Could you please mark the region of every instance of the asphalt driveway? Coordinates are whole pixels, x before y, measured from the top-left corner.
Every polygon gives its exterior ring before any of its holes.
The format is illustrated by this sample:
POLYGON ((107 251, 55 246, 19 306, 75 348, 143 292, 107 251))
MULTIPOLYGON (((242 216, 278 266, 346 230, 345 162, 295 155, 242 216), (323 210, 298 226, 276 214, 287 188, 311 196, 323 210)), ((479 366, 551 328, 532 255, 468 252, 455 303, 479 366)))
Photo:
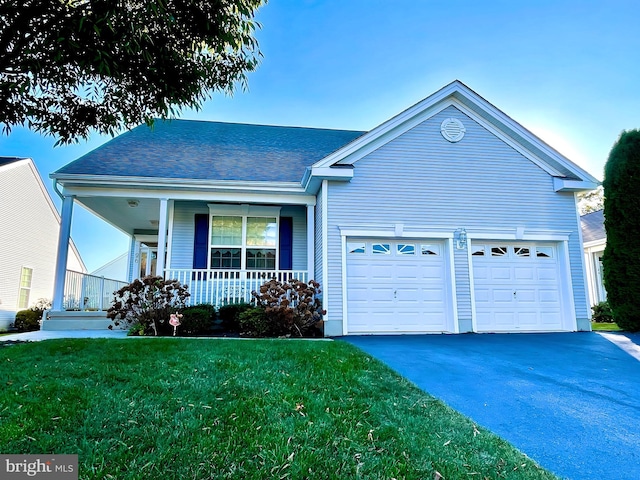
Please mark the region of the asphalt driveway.
POLYGON ((421 388, 505 439, 543 466, 561 477, 574 480, 603 479, 640 480, 640 361, 597 333, 559 333, 555 334, 490 334, 346 337, 342 339, 357 346, 385 363, 421 388))

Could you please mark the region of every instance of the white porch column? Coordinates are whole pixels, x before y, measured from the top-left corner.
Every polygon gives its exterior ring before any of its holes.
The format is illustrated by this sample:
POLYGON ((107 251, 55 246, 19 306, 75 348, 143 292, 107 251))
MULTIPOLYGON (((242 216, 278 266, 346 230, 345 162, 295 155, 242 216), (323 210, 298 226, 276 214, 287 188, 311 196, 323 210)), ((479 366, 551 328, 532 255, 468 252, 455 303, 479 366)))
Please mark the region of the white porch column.
POLYGON ((57 311, 63 310, 64 294, 69 244, 70 239, 72 215, 75 196, 65 196, 62 205, 61 221, 59 233, 54 283, 54 290, 52 306, 52 310, 57 311))
POLYGON ((308 276, 307 281, 315 277, 315 205, 307 205, 307 264, 308 276))
POLYGON ((164 277, 167 237, 167 224, 168 202, 168 198, 161 198, 160 201, 159 222, 158 229, 158 247, 156 269, 157 275, 164 277))

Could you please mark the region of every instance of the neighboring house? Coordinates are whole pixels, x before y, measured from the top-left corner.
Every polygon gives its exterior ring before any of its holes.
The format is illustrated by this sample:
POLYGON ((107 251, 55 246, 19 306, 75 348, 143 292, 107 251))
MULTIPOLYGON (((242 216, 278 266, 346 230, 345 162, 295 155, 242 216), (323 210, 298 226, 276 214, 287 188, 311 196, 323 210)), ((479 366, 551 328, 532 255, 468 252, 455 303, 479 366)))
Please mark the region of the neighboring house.
MULTIPOLYGON (((16 312, 30 307, 42 298, 51 300, 53 295, 55 265, 58 248, 58 233, 60 226, 60 217, 31 158, 0 157, 0 331, 4 331, 15 319, 16 312)), ((67 265, 69 269, 85 273, 85 267, 74 244, 70 240, 65 244, 70 246, 67 265)))
POLYGON ((581 216, 581 221, 585 262, 585 267, 589 292, 589 299, 592 306, 606 300, 607 296, 603 281, 602 266, 602 258, 606 245, 606 233, 604 225, 604 211, 601 210, 581 216))
MULTIPOLYGON (((502 332, 590 330, 589 312, 576 193, 596 188, 598 181, 457 80, 368 132, 187 121, 158 122, 153 129, 140 125, 50 175, 64 191, 63 218, 70 219, 75 201, 132 236, 130 279, 153 271, 189 284, 192 303, 224 303, 246 299, 267 277, 313 279, 321 283, 326 335, 443 332, 502 332)), ((64 291, 57 287, 53 309, 63 304, 64 291)))
POLYGON ((103 277, 109 279, 127 281, 129 277, 128 270, 129 272, 129 266, 128 264, 130 256, 128 252, 125 252, 92 272, 90 274, 97 277, 103 277))

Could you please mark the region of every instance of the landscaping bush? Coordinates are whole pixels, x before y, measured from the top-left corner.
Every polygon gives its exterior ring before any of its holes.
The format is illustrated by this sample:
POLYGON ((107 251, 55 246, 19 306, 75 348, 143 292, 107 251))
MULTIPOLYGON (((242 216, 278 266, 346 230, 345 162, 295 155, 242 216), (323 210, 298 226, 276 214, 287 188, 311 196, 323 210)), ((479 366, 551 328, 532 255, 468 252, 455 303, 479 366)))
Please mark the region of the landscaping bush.
POLYGON ((245 336, 258 337, 266 337, 272 335, 272 327, 266 315, 264 308, 250 308, 246 309, 239 314, 238 321, 240 330, 245 336))
POLYGON ((30 309, 22 310, 17 312, 15 317, 14 326, 19 332, 23 332, 36 331, 40 329, 40 321, 42 317, 42 312, 30 309))
POLYGON ((138 322, 134 322, 128 329, 127 336, 139 336, 152 335, 153 331, 149 326, 148 331, 146 326, 138 322))
POLYGON ((600 323, 614 323, 613 314, 610 305, 605 301, 597 304, 591 307, 593 313, 592 316, 592 321, 600 323))
POLYGON ((151 332, 155 335, 173 335, 173 328, 169 324, 169 314, 182 310, 189 295, 187 287, 176 280, 166 280, 160 276, 148 276, 141 279, 137 279, 115 292, 113 304, 107 312, 107 317, 113 321, 113 325, 108 326, 111 330, 114 326, 128 327, 135 323, 140 323, 145 333, 151 332))
POLYGON ((209 332, 212 328, 216 312, 215 306, 208 304, 201 304, 199 305, 191 306, 187 307, 181 312, 183 316, 180 321, 181 323, 177 330, 179 335, 194 335, 203 334, 209 332))
POLYGON ((241 313, 251 308, 251 305, 247 303, 242 302, 240 303, 234 303, 221 306, 218 311, 218 317, 222 325, 223 330, 230 332, 240 332, 239 317, 241 313))
POLYGON ((318 296, 320 292, 319 283, 311 280, 307 283, 294 279, 287 283, 273 279, 264 283, 260 288, 260 292, 253 291, 252 294, 256 307, 263 309, 265 314, 267 325, 264 330, 264 336, 294 336, 299 337, 322 336, 322 316, 326 313, 322 309, 320 300, 318 296))
POLYGON ((640 234, 640 203, 637 199, 637 195, 640 190, 640 129, 623 132, 610 152, 605 168, 604 189, 604 212, 607 241, 603 257, 603 277, 609 303, 617 324, 622 329, 630 331, 640 331, 640 253, 640 243, 637 239, 640 234))
POLYGON ((22 310, 16 313, 16 315, 13 326, 20 332, 36 331, 40 329, 42 316, 43 318, 44 311, 51 308, 51 304, 50 300, 41 297, 30 309, 22 310))

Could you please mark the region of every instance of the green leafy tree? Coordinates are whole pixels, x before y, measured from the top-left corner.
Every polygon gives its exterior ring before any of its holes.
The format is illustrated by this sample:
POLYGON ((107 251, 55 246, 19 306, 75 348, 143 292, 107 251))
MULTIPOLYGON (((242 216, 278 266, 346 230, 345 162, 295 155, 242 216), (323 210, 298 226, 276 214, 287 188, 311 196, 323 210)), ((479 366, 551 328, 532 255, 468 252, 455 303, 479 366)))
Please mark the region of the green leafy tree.
POLYGON ((578 207, 580 215, 582 215, 598 211, 603 209, 604 203, 604 192, 602 186, 598 186, 596 189, 588 192, 578 193, 578 207))
POLYGON ((58 143, 69 143, 89 136, 91 129, 110 135, 144 122, 151 124, 154 117, 168 118, 184 108, 197 108, 216 91, 232 93, 237 84, 246 85, 246 73, 256 68, 260 54, 254 35, 257 25, 253 16, 264 0, 1 0, 0 5, 0 120, 4 133, 9 133, 12 126, 26 125, 34 131, 58 137, 58 143))
POLYGON ((603 258, 603 275, 609 303, 616 323, 623 329, 633 331, 640 331, 640 203, 636 197, 640 189, 640 130, 623 132, 611 151, 605 167, 604 190, 604 205, 605 227, 607 235, 607 243, 603 258))

